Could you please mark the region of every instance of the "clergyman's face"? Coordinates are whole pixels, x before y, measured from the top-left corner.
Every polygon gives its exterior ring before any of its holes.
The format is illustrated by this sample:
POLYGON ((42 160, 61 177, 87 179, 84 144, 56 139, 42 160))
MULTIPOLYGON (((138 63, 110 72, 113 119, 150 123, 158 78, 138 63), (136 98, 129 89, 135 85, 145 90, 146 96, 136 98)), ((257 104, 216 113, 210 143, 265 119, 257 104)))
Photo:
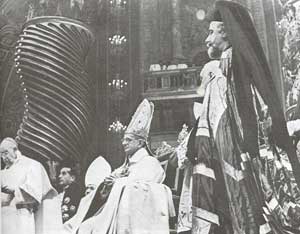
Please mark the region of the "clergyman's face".
POLYGON ((74 176, 70 174, 71 169, 66 167, 63 167, 60 171, 60 173, 58 177, 59 179, 59 184, 62 186, 67 186, 73 183, 75 179, 75 177, 74 176))
POLYGON ((13 164, 17 157, 13 149, 10 148, 6 149, 2 149, 2 147, 0 151, 1 159, 2 157, 4 164, 5 162, 5 165, 9 166, 13 164))
POLYGON ((220 56, 224 48, 224 44, 227 42, 225 40, 226 36, 224 30, 224 26, 223 22, 217 21, 212 21, 210 24, 209 28, 209 32, 208 36, 205 41, 206 44, 208 48, 208 54, 211 59, 218 59, 220 56))
POLYGON ((124 148, 124 150, 127 156, 129 156, 133 155, 136 151, 142 147, 142 145, 141 140, 136 138, 134 135, 130 134, 125 134, 123 140, 122 139, 122 144, 124 148))

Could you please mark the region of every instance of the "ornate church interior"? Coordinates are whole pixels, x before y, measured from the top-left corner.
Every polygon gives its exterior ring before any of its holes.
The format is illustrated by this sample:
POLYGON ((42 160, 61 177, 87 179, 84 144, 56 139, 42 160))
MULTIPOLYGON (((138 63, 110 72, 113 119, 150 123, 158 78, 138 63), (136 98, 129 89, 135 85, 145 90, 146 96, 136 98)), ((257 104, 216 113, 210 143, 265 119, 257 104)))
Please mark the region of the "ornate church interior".
MULTIPOLYGON (((217 0, 0 0, 0 101, 0 140, 9 137, 16 139, 21 153, 41 163, 45 168, 54 187, 59 187, 59 169, 65 161, 74 163, 78 175, 77 182, 83 190, 86 171, 94 159, 101 156, 108 162, 112 170, 121 166, 126 158, 122 142, 124 134, 132 116, 143 99, 147 99, 155 105, 148 140, 148 148, 160 162, 166 173, 164 183, 171 189, 176 215, 170 222, 170 233, 178 233, 178 217, 180 199, 184 185, 185 171, 175 166, 170 159, 186 135, 196 123, 194 102, 203 103, 203 98, 196 92, 202 83, 201 70, 212 59, 208 56, 206 39, 209 34, 210 21, 206 18, 212 10, 217 0)), ((276 93, 279 101, 278 105, 283 111, 286 121, 294 119, 299 101, 300 85, 300 43, 300 0, 232 0, 247 9, 251 16, 270 69, 276 93)), ((267 118, 258 119, 259 143, 267 145, 265 128, 269 123, 267 118)), ((300 232, 300 221, 296 229, 300 232)), ((0 168, 4 169, 3 160, 0 168)), ((287 173, 293 173, 291 168, 287 173)))

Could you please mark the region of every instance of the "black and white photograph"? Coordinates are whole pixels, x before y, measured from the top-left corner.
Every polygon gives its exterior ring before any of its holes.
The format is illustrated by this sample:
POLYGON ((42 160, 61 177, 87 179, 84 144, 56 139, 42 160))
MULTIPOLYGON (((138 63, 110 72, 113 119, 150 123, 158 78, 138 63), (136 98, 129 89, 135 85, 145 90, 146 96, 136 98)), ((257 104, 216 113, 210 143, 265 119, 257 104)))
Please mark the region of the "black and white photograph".
POLYGON ((300 234, 300 0, 0 0, 0 107, 1 205, 0 234, 300 234))

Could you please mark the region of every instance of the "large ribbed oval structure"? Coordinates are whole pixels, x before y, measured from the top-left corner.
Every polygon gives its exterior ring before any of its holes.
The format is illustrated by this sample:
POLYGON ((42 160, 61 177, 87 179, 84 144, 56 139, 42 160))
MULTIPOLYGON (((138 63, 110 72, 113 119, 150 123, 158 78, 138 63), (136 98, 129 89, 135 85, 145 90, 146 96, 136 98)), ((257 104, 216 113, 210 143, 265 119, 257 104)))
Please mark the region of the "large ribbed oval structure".
POLYGON ((81 157, 82 151, 85 147, 89 136, 91 108, 90 103, 90 81, 87 73, 85 64, 86 56, 93 41, 93 36, 89 29, 82 23, 71 19, 60 17, 39 17, 28 21, 24 26, 16 47, 15 60, 16 71, 20 79, 23 92, 25 112, 22 123, 17 134, 17 139, 22 149, 25 153, 30 154, 34 157, 39 157, 56 161, 73 158, 78 159, 81 157))

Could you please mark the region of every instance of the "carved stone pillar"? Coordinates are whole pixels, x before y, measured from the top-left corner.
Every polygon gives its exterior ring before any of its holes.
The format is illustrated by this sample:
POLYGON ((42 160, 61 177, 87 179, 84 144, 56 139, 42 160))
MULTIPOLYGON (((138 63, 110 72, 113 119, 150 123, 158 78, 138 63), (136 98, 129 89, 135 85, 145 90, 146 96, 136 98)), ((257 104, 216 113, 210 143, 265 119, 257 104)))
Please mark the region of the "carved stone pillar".
POLYGON ((183 54, 181 39, 180 19, 180 1, 182 0, 172 0, 173 21, 172 31, 173 35, 173 60, 177 61, 178 60, 179 60, 178 63, 180 63, 180 60, 185 60, 186 59, 183 54))
POLYGON ((66 159, 81 160, 90 135, 91 110, 90 93, 90 80, 86 70, 85 60, 88 52, 93 41, 93 36, 86 26, 80 22, 66 18, 60 17, 42 17, 32 19, 25 24, 16 48, 15 59, 16 72, 21 82, 25 109, 22 123, 17 133, 17 139, 25 154, 31 155, 37 159, 41 158, 60 161, 66 159))
POLYGON ((15 25, 9 24, 5 24, 8 22, 4 22, 5 25, 1 27, 0 32, 0 93, 0 138, 7 136, 15 137, 16 132, 20 123, 23 110, 22 103, 22 99, 21 92, 19 92, 19 82, 14 73, 14 67, 12 67, 13 61, 14 48, 16 43, 19 32, 19 28, 15 25))

